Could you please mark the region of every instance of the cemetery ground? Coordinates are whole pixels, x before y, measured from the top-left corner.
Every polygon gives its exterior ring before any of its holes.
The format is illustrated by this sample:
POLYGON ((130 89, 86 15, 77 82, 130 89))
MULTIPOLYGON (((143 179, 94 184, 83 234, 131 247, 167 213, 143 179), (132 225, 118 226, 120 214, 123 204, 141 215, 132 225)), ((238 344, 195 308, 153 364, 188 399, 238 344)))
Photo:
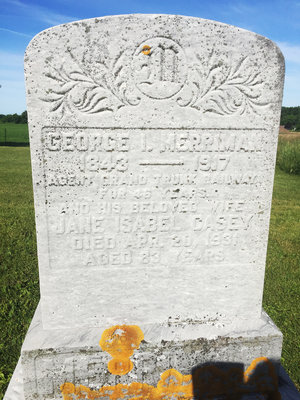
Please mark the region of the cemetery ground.
MULTIPOLYGON (((20 349, 39 299, 39 289, 32 186, 29 147, 0 147, 0 164, 1 176, 0 195, 0 263, 1 267, 0 296, 0 400, 3 396, 19 356, 20 349)), ((263 306, 283 334, 284 340, 283 344, 282 363, 299 390, 300 386, 300 334, 299 315, 300 293, 300 240, 299 236, 300 226, 300 175, 288 174, 277 168, 275 178, 270 229, 263 306)))

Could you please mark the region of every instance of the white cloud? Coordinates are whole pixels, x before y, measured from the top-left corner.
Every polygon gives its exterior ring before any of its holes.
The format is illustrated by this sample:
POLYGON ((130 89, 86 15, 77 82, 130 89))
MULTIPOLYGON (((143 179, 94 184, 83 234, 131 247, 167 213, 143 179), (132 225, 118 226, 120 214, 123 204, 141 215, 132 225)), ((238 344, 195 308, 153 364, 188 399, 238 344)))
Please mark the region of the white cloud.
POLYGON ((23 67, 24 58, 24 54, 22 53, 14 53, 0 50, 0 68, 3 67, 15 68, 16 67, 23 67))
POLYGON ((289 67, 285 77, 283 104, 285 106, 300 106, 300 66, 296 66, 298 67, 291 70, 290 71, 289 67))
POLYGON ((24 111, 25 103, 24 71, 23 62, 23 54, 4 51, 0 51, 0 86, 1 84, 0 93, 0 113, 11 113, 18 112, 23 109, 24 111))
POLYGON ((19 81, 15 82, 9 81, 0 81, 1 86, 0 91, 0 114, 19 113, 23 112, 26 108, 25 94, 25 90, 24 81, 19 81))
POLYGON ((0 30, 3 31, 10 33, 15 34, 20 36, 29 37, 29 38, 33 36, 26 34, 22 32, 15 31, 10 29, 2 28, 0 26, 0 30))
POLYGON ((12 82, 18 81, 23 82, 24 80, 24 72, 23 68, 13 70, 9 69, 2 69, 0 66, 0 84, 4 85, 3 84, 3 81, 6 80, 12 82))
POLYGON ((284 106, 300 106, 300 45, 296 45, 286 42, 277 42, 277 43, 283 54, 285 58, 286 62, 286 70, 284 90, 283 103, 284 106))
POLYGON ((234 12, 240 14, 244 15, 248 15, 248 14, 253 12, 254 11, 254 7, 249 6, 249 4, 246 4, 239 2, 238 3, 232 4, 229 5, 229 9, 234 12))
POLYGON ((300 45, 293 45, 286 42, 277 42, 277 43, 283 54, 287 62, 291 62, 295 63, 300 64, 300 45))
POLYGON ((25 95, 24 72, 23 62, 24 57, 22 53, 16 53, 4 51, 0 51, 0 86, 1 84, 0 93, 0 113, 7 114, 7 113, 22 112, 26 108, 25 103, 25 95))
POLYGON ((22 9, 22 12, 25 13, 35 19, 42 21, 50 26, 57 25, 73 21, 78 20, 78 18, 65 15, 51 11, 48 8, 41 6, 30 4, 26 4, 18 0, 6 0, 10 6, 14 6, 19 9, 22 9))

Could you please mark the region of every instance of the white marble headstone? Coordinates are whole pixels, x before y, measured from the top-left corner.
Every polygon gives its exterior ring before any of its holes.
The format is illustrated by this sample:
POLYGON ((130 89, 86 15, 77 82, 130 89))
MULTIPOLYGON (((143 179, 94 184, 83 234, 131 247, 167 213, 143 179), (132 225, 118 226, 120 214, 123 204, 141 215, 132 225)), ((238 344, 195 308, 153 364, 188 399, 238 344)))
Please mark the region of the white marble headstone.
POLYGON ((240 319, 254 319, 260 317, 278 127, 280 114, 284 68, 282 55, 274 43, 254 33, 220 23, 196 18, 162 15, 131 15, 90 19, 55 27, 38 34, 29 45, 25 59, 27 95, 34 187, 43 323, 46 328, 127 324, 145 324, 149 322, 184 321, 210 322, 240 319))

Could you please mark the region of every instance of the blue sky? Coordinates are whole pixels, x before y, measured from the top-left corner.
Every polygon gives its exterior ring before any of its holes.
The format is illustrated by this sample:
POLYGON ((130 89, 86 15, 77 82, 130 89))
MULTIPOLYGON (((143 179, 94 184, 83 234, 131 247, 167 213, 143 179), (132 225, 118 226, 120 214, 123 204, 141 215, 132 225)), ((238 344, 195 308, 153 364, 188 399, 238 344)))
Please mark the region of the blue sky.
POLYGON ((77 20, 115 14, 146 13, 179 14, 211 19, 241 27, 253 31, 269 38, 277 43, 285 56, 286 64, 286 74, 283 106, 300 106, 300 0, 246 0, 242 1, 208 0, 90 0, 81 1, 73 0, 0 0, 0 114, 23 112, 26 108, 23 66, 23 55, 29 41, 39 32, 52 26, 77 20))

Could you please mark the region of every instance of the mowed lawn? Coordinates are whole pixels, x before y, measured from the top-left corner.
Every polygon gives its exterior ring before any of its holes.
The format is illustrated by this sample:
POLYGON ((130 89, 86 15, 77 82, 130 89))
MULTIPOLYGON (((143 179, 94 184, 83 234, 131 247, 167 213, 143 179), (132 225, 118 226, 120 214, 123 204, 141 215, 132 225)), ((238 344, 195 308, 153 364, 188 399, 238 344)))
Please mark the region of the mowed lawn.
POLYGON ((0 142, 1 144, 10 143, 29 143, 28 126, 27 124, 4 123, 0 122, 0 142))
POLYGON ((277 168, 275 176, 269 236, 264 292, 263 305, 265 309, 283 333, 283 341, 282 364, 300 391, 300 175, 290 175, 277 168))
POLYGON ((29 148, 19 147, 0 147, 0 277, 0 399, 1 399, 19 356, 21 346, 39 299, 39 290, 35 232, 34 212, 29 148))
MULTIPOLYGON (((39 299, 39 290, 33 200, 29 148, 19 147, 0 147, 0 231, 1 243, 0 254, 1 274, 0 289, 1 293, 0 320, 0 400, 5 390, 19 356, 20 348, 39 299)), ((264 298, 264 307, 284 334, 284 341, 282 363, 299 389, 300 385, 300 329, 299 324, 300 284, 300 177, 286 174, 278 169, 276 171, 267 262, 264 298)))

